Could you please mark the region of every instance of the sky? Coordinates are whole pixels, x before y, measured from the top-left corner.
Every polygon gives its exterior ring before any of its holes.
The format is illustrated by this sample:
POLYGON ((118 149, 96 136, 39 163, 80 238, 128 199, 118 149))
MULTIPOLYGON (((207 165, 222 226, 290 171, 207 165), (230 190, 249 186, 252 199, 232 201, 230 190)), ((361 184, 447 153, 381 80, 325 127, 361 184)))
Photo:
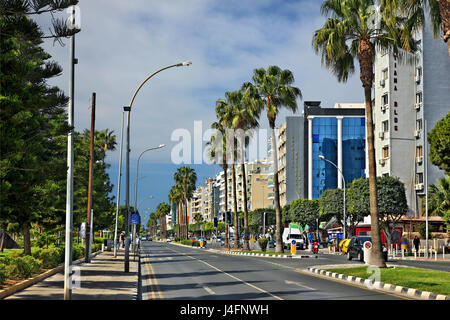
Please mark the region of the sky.
MULTIPOLYGON (((96 130, 112 129, 117 136, 117 150, 108 153, 106 161, 112 165, 109 171, 115 197, 118 174, 123 106, 129 105, 131 98, 141 82, 156 70, 184 61, 193 61, 191 66, 167 69, 149 80, 138 93, 132 107, 130 123, 130 198, 133 204, 137 159, 144 150, 164 144, 164 148, 147 152, 142 156, 139 169, 138 199, 139 209, 153 212, 160 202, 168 202, 168 193, 173 184, 173 174, 179 165, 190 165, 196 169, 199 185, 219 170, 217 166, 207 164, 203 161, 194 163, 195 150, 203 150, 205 141, 201 137, 215 120, 215 102, 224 97, 225 92, 239 89, 242 83, 251 80, 254 69, 274 65, 291 70, 295 78, 294 86, 300 88, 304 99, 297 101, 299 109, 295 115, 300 115, 305 101, 322 101, 322 107, 333 107, 336 102, 362 103, 364 99, 359 76, 355 73, 346 84, 339 83, 331 73, 321 65, 321 58, 313 52, 311 42, 313 33, 323 25, 325 18, 320 16, 320 0, 164 0, 135 0, 131 1, 111 0, 80 0, 77 15, 81 31, 76 37, 75 54, 78 61, 75 72, 75 129, 81 131, 90 127, 90 110, 92 93, 96 92, 96 130), (179 163, 180 132, 189 135, 192 153, 183 153, 185 163, 179 163)), ((63 68, 63 73, 49 83, 60 87, 68 96, 70 75, 70 41, 65 38, 63 46, 48 39, 43 46, 63 68)), ((45 33, 51 17, 43 14, 38 19, 45 33)), ((282 111, 275 124, 279 127, 292 112, 282 111)), ((265 112, 260 119, 260 129, 269 128, 265 112)), ((124 202, 125 179, 122 175, 120 204, 124 202)), ((68 13, 62 12, 56 17, 69 18, 68 13)))

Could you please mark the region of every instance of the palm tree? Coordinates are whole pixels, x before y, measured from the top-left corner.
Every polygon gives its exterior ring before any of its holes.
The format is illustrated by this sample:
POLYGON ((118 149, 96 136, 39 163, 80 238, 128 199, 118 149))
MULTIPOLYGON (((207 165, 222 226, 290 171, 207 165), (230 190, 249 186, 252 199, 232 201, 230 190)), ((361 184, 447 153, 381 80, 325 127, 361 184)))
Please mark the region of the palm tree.
POLYGON ((183 166, 178 168, 176 173, 174 174, 174 178, 175 182, 181 186, 183 191, 183 201, 185 212, 184 218, 185 222, 183 238, 187 238, 188 232, 188 224, 189 224, 187 207, 188 201, 192 196, 193 191, 195 188, 197 177, 194 169, 187 166, 183 166))
MULTIPOLYGON (((395 25, 393 18, 387 24, 383 17, 392 17, 387 7, 382 7, 379 21, 376 20, 375 0, 325 0, 321 7, 321 13, 328 17, 323 27, 314 33, 312 45, 316 53, 320 53, 322 57, 322 62, 337 78, 339 82, 346 82, 349 75, 355 71, 354 60, 358 60, 360 67, 360 77, 364 91, 366 110, 366 127, 368 148, 371 224, 373 247, 371 258, 371 266, 386 267, 382 257, 377 197, 376 172, 373 126, 373 120, 371 92, 374 79, 374 68, 375 48, 391 49, 396 55, 404 56, 404 52, 398 49, 406 46, 402 45, 401 37, 402 29, 401 24, 403 20, 396 16, 395 25)), ((408 46, 413 49, 415 44, 411 41, 408 46)))
POLYGON ((408 39, 411 35, 411 31, 413 32, 425 27, 425 15, 428 14, 430 16, 431 26, 433 30, 433 35, 435 39, 439 36, 440 31, 442 31, 442 39, 447 43, 449 57, 450 55, 450 29, 450 0, 381 0, 382 5, 389 9, 387 12, 393 14, 390 18, 394 17, 399 12, 408 19, 405 23, 408 27, 403 30, 403 39, 408 39))
MULTIPOLYGON (((210 160, 215 163, 220 163, 224 172, 224 200, 225 204, 224 208, 226 213, 228 210, 228 181, 227 176, 228 169, 227 156, 226 131, 222 123, 218 121, 212 124, 211 128, 217 131, 215 135, 211 136, 211 140, 207 144, 208 148, 209 148, 208 152, 210 160), (219 159, 221 155, 222 159, 219 159)), ((225 242, 224 246, 229 249, 229 238, 228 229, 226 226, 225 231, 225 242)))
POLYGON ((233 105, 232 114, 232 129, 236 130, 239 148, 239 153, 238 160, 241 166, 242 178, 244 217, 244 236, 243 249, 249 250, 248 210, 247 197, 247 189, 245 163, 245 149, 249 142, 246 136, 251 130, 258 127, 259 125, 258 121, 260 113, 261 100, 254 99, 251 93, 251 89, 247 88, 242 90, 233 92, 229 96, 233 105))
MULTIPOLYGON (((282 237, 282 225, 279 190, 278 169, 278 156, 276 144, 275 125, 277 116, 279 112, 283 107, 295 113, 298 109, 296 98, 303 98, 300 89, 292 86, 294 79, 293 73, 289 70, 283 70, 277 66, 269 66, 267 70, 263 68, 255 69, 253 76, 253 84, 249 83, 244 83, 241 88, 249 90, 253 99, 264 101, 259 106, 261 108, 265 106, 271 134, 271 138, 273 158, 275 203, 276 221, 276 252, 283 252, 282 237)), ((254 105, 258 107, 258 104, 254 105)))
POLYGON ((176 204, 176 214, 177 232, 177 236, 181 238, 180 228, 181 218, 181 214, 182 210, 181 209, 181 205, 183 197, 183 192, 180 185, 174 185, 171 189, 169 193, 169 201, 176 204))
POLYGON ((239 248, 239 237, 238 218, 237 201, 236 178, 236 170, 235 166, 236 152, 236 146, 237 144, 235 135, 233 130, 233 124, 234 110, 239 102, 237 95, 240 93, 236 91, 237 92, 225 92, 225 99, 221 99, 216 102, 216 115, 219 120, 223 125, 225 129, 226 140, 227 150, 227 157, 229 157, 232 168, 232 181, 233 203, 233 209, 235 226, 234 227, 235 230, 234 235, 234 248, 237 249, 239 248))
POLYGON ((429 191, 428 204, 431 215, 443 216, 450 211, 450 176, 439 178, 436 185, 429 185, 429 191))
POLYGON ((171 208, 170 207, 168 203, 162 202, 157 207, 156 212, 157 216, 160 220, 161 232, 161 238, 164 242, 165 241, 167 237, 167 232, 166 215, 170 213, 171 208))

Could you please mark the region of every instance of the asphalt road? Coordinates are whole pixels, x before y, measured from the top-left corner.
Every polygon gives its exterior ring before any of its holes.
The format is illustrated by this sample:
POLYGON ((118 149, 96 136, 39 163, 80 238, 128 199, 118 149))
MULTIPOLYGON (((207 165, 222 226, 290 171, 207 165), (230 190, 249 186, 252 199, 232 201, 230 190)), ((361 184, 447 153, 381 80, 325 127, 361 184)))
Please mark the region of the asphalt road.
POLYGON ((317 258, 297 259, 281 259, 221 254, 201 249, 158 242, 143 242, 141 256, 141 272, 146 274, 141 290, 144 294, 145 299, 192 300, 340 300, 393 300, 406 299, 395 295, 342 283, 336 280, 326 279, 303 272, 309 266, 319 265, 342 264, 349 263, 342 257, 327 255, 321 255, 317 258))

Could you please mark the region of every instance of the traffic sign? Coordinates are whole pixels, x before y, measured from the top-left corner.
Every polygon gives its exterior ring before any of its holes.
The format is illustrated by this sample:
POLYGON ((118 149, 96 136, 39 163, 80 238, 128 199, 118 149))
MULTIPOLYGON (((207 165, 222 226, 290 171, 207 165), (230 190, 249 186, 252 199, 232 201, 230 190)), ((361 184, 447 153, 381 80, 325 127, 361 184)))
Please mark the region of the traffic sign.
POLYGON ((132 224, 134 225, 138 225, 139 223, 139 214, 132 214, 132 224))
POLYGON ((369 250, 370 249, 372 248, 372 243, 370 241, 366 241, 365 243, 364 241, 364 247, 369 250))
POLYGON ((291 243, 292 245, 296 245, 296 240, 292 240, 291 243))

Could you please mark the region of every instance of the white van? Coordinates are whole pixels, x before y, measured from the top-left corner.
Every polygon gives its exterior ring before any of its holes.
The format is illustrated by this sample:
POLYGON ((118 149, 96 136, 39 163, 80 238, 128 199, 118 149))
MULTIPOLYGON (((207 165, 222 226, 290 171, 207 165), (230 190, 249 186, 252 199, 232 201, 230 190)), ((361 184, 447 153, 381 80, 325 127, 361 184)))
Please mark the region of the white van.
POLYGON ((291 245, 291 241, 295 239, 296 243, 297 249, 303 250, 306 246, 306 240, 304 236, 301 232, 297 224, 293 223, 290 223, 289 226, 284 229, 283 232, 282 238, 283 244, 284 249, 289 249, 291 245))

